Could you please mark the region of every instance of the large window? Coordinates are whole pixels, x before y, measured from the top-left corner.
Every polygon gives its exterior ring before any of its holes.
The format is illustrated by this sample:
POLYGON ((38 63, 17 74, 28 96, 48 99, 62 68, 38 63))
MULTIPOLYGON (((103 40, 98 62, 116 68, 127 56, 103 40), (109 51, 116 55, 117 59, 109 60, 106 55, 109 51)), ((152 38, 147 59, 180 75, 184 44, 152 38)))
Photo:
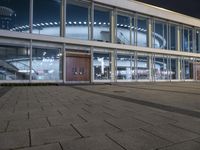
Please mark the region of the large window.
POLYGON ((149 65, 150 67, 149 62, 149 56, 145 54, 139 54, 138 52, 137 59, 137 66, 136 70, 137 74, 137 79, 140 80, 149 80, 149 74, 150 70, 149 65))
POLYGON ((117 40, 116 38, 117 43, 124 44, 130 44, 131 40, 130 42, 130 17, 127 16, 117 15, 117 40))
POLYGON ((155 80, 168 80, 170 77, 170 73, 169 75, 170 71, 170 68, 168 62, 168 58, 164 56, 155 56, 154 60, 154 64, 152 65, 154 65, 153 69, 154 67, 153 71, 155 80))
POLYGON ((0 45, 0 80, 29 80, 30 68, 30 55, 29 57, 30 52, 29 48, 25 47, 11 46, 4 46, 0 45))
POLYGON ((197 30, 196 33, 196 52, 199 53, 200 53, 200 30, 197 30))
POLYGON ((187 52, 193 52, 193 32, 192 28, 190 28, 184 27, 182 30, 182 43, 181 41, 182 45, 182 51, 187 52))
POLYGON ((3 29, 12 31, 25 32, 29 32, 29 0, 1 0, 0 3, 0 29, 3 29))
POLYGON ((155 21, 154 25, 153 40, 153 47, 163 49, 167 49, 167 24, 163 22, 157 21, 155 21))
POLYGON ((194 64, 192 59, 186 58, 182 58, 181 63, 181 79, 184 79, 182 80, 187 79, 185 80, 189 79, 193 79, 193 64, 194 64))
POLYGON ((111 53, 108 53, 94 52, 93 57, 93 68, 94 80, 110 80, 111 78, 111 53))
POLYGON ((137 46, 140 46, 147 47, 147 43, 148 31, 147 33, 148 29, 148 24, 146 23, 148 23, 147 19, 142 17, 138 17, 137 20, 137 26, 136 31, 137 29, 137 34, 136 38, 137 36, 137 42, 136 40, 137 46))
POLYGON ((100 41, 109 42, 111 41, 111 37, 110 22, 110 10, 104 9, 105 8, 95 7, 94 12, 94 21, 93 36, 93 40, 100 41))
POLYGON ((178 79, 178 58, 174 57, 171 57, 170 62, 170 68, 171 66, 170 73, 170 78, 171 80, 175 80, 178 79))
POLYGON ((169 43, 168 49, 172 50, 176 50, 177 48, 177 26, 175 25, 170 24, 169 27, 169 36, 168 40, 169 38, 168 45, 169 43))
MULTIPOLYGON (((34 0, 33 15, 33 33, 38 34, 51 35, 55 36, 59 36, 60 34, 60 8, 61 0, 34 0)), ((22 8, 26 7, 23 5, 22 5, 23 6, 22 8)))
POLYGON ((56 49, 38 48, 33 48, 32 61, 32 79, 35 80, 60 80, 62 75, 62 62, 60 49, 56 49))
POLYGON ((132 78, 132 71, 131 66, 132 66, 131 62, 132 64, 131 60, 131 56, 129 55, 122 54, 118 54, 117 57, 117 79, 120 80, 131 80, 132 78))
POLYGON ((66 37, 70 38, 79 39, 88 40, 88 22, 89 22, 88 18, 89 10, 89 5, 88 7, 87 3, 82 3, 78 1, 73 0, 67 0, 67 4, 66 21, 66 37))

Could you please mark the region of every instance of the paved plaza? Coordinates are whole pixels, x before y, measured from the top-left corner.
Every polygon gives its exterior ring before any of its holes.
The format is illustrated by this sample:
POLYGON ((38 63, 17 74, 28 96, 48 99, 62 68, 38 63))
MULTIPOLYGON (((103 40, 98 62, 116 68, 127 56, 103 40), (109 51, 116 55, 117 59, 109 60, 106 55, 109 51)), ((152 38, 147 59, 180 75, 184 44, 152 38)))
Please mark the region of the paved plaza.
POLYGON ((16 87, 4 86, 0 86, 0 150, 200 150, 200 83, 188 82, 167 83, 132 83, 88 85, 58 86, 14 86, 16 87))

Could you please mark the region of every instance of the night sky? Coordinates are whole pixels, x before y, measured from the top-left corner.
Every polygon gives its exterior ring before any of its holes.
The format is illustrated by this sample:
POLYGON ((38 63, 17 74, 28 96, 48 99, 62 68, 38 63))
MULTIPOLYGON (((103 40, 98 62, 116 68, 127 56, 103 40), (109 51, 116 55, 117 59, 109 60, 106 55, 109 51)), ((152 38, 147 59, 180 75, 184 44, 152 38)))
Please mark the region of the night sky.
POLYGON ((199 18, 200 20, 200 0, 136 0, 138 1, 153 5, 168 9, 173 11, 177 12, 194 17, 199 18))

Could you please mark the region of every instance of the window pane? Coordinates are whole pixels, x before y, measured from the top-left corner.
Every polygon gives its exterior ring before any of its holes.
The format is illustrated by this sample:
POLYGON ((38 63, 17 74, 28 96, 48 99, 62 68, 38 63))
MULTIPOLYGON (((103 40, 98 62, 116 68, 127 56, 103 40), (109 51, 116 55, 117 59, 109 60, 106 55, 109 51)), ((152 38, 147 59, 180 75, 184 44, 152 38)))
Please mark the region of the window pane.
POLYGON ((137 58, 137 74, 138 80, 145 80, 149 79, 149 57, 147 56, 139 55, 137 58))
POLYGON ((117 43, 124 44, 130 44, 130 17, 118 15, 117 18, 117 40, 116 38, 117 42, 117 43))
POLYGON ((131 56, 127 55, 119 55, 121 54, 117 55, 117 79, 120 80, 130 80, 132 79, 131 75, 132 77, 131 64, 131 56))
POLYGON ((30 52, 28 48, 22 47, 12 46, 14 47, 8 46, 4 46, 0 45, 0 80, 29 80, 30 68, 30 55, 29 57, 30 52))
POLYGON ((62 64, 60 49, 53 49, 37 48, 33 48, 33 52, 32 57, 33 57, 32 64, 32 79, 35 80, 60 80, 61 78, 62 70, 61 72, 62 64))
POLYGON ((111 41, 110 26, 110 11, 108 10, 95 7, 94 14, 94 32, 93 39, 99 41, 109 42, 111 41))
POLYGON ((110 80, 111 78, 111 54, 109 53, 99 53, 95 52, 93 55, 93 66, 94 76, 94 80, 110 80))
POLYGON ((170 72, 169 68, 167 58, 163 57, 160 57, 156 56, 155 59, 154 65, 154 69, 155 79, 158 80, 165 80, 169 79, 169 70, 170 72))
POLYGON ((189 51, 192 52, 193 52, 193 30, 191 28, 189 31, 189 51))
POLYGON ((199 30, 197 31, 196 32, 196 52, 199 53, 200 53, 200 34, 199 30))
POLYGON ((188 29, 184 29, 183 32, 183 51, 188 52, 189 52, 189 30, 188 29))
POLYGON ((61 0, 34 0, 33 20, 33 33, 38 34, 51 35, 55 36, 59 36, 60 34, 60 8, 61 0))
POLYGON ((71 1, 66 1, 68 2, 67 4, 66 21, 66 37, 77 39, 89 40, 88 39, 88 6, 87 4, 77 3, 70 0, 71 1))
POLYGON ((184 59, 184 62, 182 67, 184 75, 184 78, 182 79, 193 79, 193 64, 192 60, 186 59, 184 59))
POLYGON ((173 79, 171 80, 178 79, 178 58, 171 58, 171 70, 170 75, 171 77, 169 78, 173 79))
POLYGON ((170 37, 169 41, 170 41, 169 49, 174 50, 176 50, 176 45, 177 33, 176 35, 177 30, 176 26, 172 25, 170 27, 170 37))
POLYGON ((147 28, 148 30, 147 25, 147 19, 145 18, 138 18, 137 21, 137 46, 140 46, 147 47, 147 28))
POLYGON ((25 32, 29 32, 29 0, 1 0, 0 3, 0 29, 3 29, 12 31, 25 32))

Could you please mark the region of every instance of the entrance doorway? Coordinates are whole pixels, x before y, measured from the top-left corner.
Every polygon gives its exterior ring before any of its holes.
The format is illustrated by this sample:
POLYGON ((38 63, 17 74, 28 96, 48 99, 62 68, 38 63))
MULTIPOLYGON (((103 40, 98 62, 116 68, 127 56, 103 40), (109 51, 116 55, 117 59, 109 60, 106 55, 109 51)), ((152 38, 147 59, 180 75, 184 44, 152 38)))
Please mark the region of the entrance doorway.
POLYGON ((84 81, 88 82, 89 81, 90 83, 90 62, 91 58, 90 55, 84 54, 67 54, 66 57, 66 81, 71 81, 80 82, 84 81))

